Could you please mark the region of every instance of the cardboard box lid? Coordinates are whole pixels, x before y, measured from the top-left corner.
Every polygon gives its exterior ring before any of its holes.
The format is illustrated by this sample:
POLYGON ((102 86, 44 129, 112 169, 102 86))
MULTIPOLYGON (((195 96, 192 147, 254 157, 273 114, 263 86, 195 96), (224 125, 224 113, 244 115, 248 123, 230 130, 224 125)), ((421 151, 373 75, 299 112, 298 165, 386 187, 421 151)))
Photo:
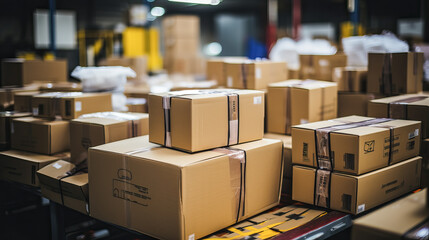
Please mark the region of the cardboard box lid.
POLYGON ((37 95, 33 96, 33 98, 58 98, 69 97, 84 96, 84 93, 80 92, 44 92, 46 93, 41 93, 37 95))
POLYGON ((97 112, 99 113, 94 113, 86 114, 79 116, 79 118, 71 120, 72 123, 83 123, 96 125, 100 125, 104 126, 118 123, 127 122, 131 120, 139 120, 148 118, 150 116, 146 113, 140 113, 124 112, 118 113, 120 112, 97 112))
POLYGON ((374 118, 369 117, 365 117, 353 115, 353 116, 344 117, 335 119, 322 121, 297 125, 293 126, 293 128, 303 129, 314 130, 321 128, 323 128, 332 126, 337 125, 342 122, 357 122, 374 119, 374 118))
POLYGON ((22 117, 24 118, 19 118, 12 120, 15 122, 25 122, 33 124, 42 125, 48 125, 46 126, 54 125, 58 125, 66 123, 68 123, 68 121, 60 120, 52 120, 40 118, 30 117, 22 117))
POLYGON ((0 112, 0 118, 18 118, 27 117, 32 115, 31 113, 21 112, 0 112))
MULTIPOLYGON (((410 230, 429 218, 429 208, 426 208, 426 194, 427 188, 417 193, 412 194, 406 197, 393 202, 390 204, 382 208, 356 219, 353 223, 353 235, 358 235, 362 228, 365 228, 374 233, 379 232, 385 232, 396 235, 399 238, 410 230)), ((378 234, 374 234, 375 237, 378 234)))
POLYGON ((1 152, 0 151, 0 155, 2 155, 18 159, 23 160, 30 162, 39 163, 50 162, 61 158, 62 157, 56 156, 44 155, 40 154, 22 151, 14 150, 10 150, 1 152))
POLYGON ((322 81, 314 80, 304 80, 292 79, 286 81, 273 83, 268 86, 269 87, 284 87, 282 88, 290 87, 304 89, 310 90, 313 89, 324 88, 337 86, 337 83, 333 82, 322 81))

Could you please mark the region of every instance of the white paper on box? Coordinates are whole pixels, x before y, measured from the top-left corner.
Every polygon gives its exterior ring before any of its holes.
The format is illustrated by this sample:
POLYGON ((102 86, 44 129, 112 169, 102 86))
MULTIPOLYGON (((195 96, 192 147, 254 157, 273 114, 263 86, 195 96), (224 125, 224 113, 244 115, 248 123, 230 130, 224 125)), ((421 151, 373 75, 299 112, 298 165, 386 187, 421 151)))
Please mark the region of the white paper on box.
POLYGON ((82 102, 80 101, 76 101, 75 104, 75 111, 78 112, 82 111, 82 102))
POLYGON ((227 79, 227 87, 232 87, 233 83, 233 80, 231 76, 228 76, 227 79))
POLYGON ((35 116, 39 115, 39 112, 37 107, 36 107, 32 109, 32 114, 35 116))
POLYGON ((262 97, 260 96, 255 97, 253 99, 253 103, 256 104, 261 104, 262 102, 262 97))
POLYGON ((261 69, 257 67, 256 69, 255 67, 255 77, 256 79, 260 79, 262 77, 261 70, 261 69))

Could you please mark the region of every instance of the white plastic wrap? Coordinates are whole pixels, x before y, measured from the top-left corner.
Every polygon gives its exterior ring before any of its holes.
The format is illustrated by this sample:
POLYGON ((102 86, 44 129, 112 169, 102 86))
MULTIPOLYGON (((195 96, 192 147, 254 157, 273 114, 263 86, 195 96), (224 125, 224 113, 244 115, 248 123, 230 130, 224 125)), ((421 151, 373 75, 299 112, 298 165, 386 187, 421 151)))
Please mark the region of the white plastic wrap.
POLYGON ((123 92, 128 77, 136 77, 136 73, 132 69, 128 67, 115 66, 103 67, 83 67, 77 66, 70 75, 82 81, 82 87, 84 92, 105 91, 119 92, 123 92))
POLYGON ((121 121, 126 120, 136 120, 140 119, 141 116, 136 114, 129 113, 115 112, 99 112, 95 113, 86 114, 79 116, 79 119, 94 118, 105 118, 119 120, 121 121))

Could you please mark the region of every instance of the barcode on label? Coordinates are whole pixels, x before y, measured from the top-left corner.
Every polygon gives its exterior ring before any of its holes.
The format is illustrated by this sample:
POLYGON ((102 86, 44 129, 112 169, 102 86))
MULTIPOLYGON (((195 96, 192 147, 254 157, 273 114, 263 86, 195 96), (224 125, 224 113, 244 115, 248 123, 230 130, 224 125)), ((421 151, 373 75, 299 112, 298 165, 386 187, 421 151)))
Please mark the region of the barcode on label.
POLYGON ((364 211, 365 211, 365 204, 362 204, 358 206, 357 211, 358 214, 364 211))
POLYGON ((408 139, 411 139, 417 137, 419 134, 419 129, 415 129, 414 131, 409 133, 408 135, 408 139))
POLYGON ((344 165, 345 163, 344 167, 345 169, 349 169, 354 170, 355 168, 355 155, 350 153, 345 153, 344 156, 344 165))
POLYGON ((304 158, 308 158, 308 143, 303 143, 303 156, 304 158))

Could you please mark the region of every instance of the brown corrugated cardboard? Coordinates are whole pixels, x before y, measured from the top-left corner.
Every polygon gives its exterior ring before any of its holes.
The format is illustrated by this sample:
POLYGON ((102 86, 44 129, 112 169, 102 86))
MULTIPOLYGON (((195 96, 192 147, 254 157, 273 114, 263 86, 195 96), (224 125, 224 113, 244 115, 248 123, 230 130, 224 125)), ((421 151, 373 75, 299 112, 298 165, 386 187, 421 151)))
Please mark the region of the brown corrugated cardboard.
POLYGON ((226 76, 225 61, 244 61, 248 59, 245 57, 219 57, 217 58, 211 58, 207 60, 206 65, 207 63, 206 70, 206 79, 209 80, 216 80, 219 86, 226 86, 226 76))
POLYGON ((427 229, 429 216, 429 209, 426 208, 426 194, 428 190, 426 189, 393 202, 386 206, 354 220, 352 230, 352 240, 367 239, 391 240, 414 239, 427 239, 429 236, 427 229), (426 227, 424 229, 418 227, 425 223, 426 223, 426 227))
POLYGON ((366 211, 418 188, 420 184, 421 162, 421 157, 416 157, 360 176, 355 176, 300 166, 293 166, 292 196, 293 200, 324 207, 353 214, 358 214, 366 211), (316 198, 315 191, 318 193, 316 198))
POLYGON ((74 164, 61 160, 59 160, 44 167, 37 171, 37 174, 40 180, 41 192, 44 197, 70 208, 85 214, 89 214, 88 201, 88 174, 80 172, 75 173, 76 167, 74 164))
POLYGON ((30 117, 16 118, 12 121, 11 132, 11 145, 12 149, 20 150, 50 155, 69 150, 69 143, 70 139, 69 130, 69 122, 60 120, 49 120, 30 117))
POLYGON ((256 90, 266 89, 269 84, 272 83, 283 81, 288 79, 288 71, 286 62, 264 61, 257 61, 248 60, 244 61, 225 61, 226 77, 226 86, 230 88, 245 89, 258 89, 256 90))
POLYGON ((38 89, 42 92, 82 92, 82 85, 79 83, 65 82, 61 82, 63 83, 51 83, 41 84, 40 88, 38 89))
POLYGON ((65 60, 50 60, 46 61, 38 60, 10 59, 4 59, 2 62, 2 86, 24 86, 24 85, 36 82, 66 82, 68 78, 67 61, 65 60))
POLYGON ((196 56, 190 55, 167 55, 166 53, 164 60, 164 68, 171 74, 177 73, 184 74, 204 74, 205 72, 205 59, 199 56, 195 55, 196 56))
POLYGON ((418 93, 422 91, 423 79, 423 66, 424 58, 423 53, 411 52, 406 52, 402 53, 368 53, 368 75, 367 92, 389 95, 405 94, 410 93, 418 93))
POLYGON ((12 181, 32 186, 39 187, 39 180, 36 174, 37 171, 47 165, 53 162, 62 159, 67 160, 71 157, 69 153, 65 153, 57 154, 53 156, 43 155, 27 152, 15 150, 10 150, 8 151, 0 152, 0 178, 4 180, 12 181))
POLYGON ((337 54, 335 55, 299 55, 300 61, 300 79, 312 79, 328 81, 332 81, 332 73, 334 68, 339 67, 346 67, 347 57, 345 54, 337 54))
POLYGON ((367 74, 367 67, 337 67, 333 69, 332 76, 332 81, 337 82, 338 86, 338 91, 351 92, 366 92, 367 74))
POLYGON ((14 96, 14 111, 19 112, 32 112, 32 97, 41 93, 38 91, 33 91, 31 92, 25 92, 15 93, 14 96))
POLYGON ((370 101, 368 105, 368 116, 373 117, 388 117, 398 119, 406 119, 420 121, 422 122, 422 138, 429 138, 429 95, 421 94, 411 94, 407 95, 404 95, 373 100, 370 101))
POLYGON ((288 68, 288 79, 300 79, 300 69, 294 69, 288 68))
POLYGON ((419 155, 420 143, 420 133, 421 125, 419 121, 379 119, 355 116, 351 116, 335 119, 294 126, 292 129, 292 135, 293 139, 292 146, 292 160, 293 164, 297 164, 344 172, 358 175, 372 171, 410 158, 419 155))
POLYGON ((32 86, 28 86, 21 88, 0 88, 0 111, 5 111, 5 110, 9 111, 13 110, 12 107, 13 107, 14 99, 14 95, 18 93, 25 92, 30 92, 38 91, 38 86, 36 85, 30 85, 32 86))
POLYGON ((279 204, 282 170, 282 141, 266 139, 238 145, 231 149, 220 149, 191 154, 162 147, 148 142, 147 136, 143 136, 124 140, 95 147, 89 149, 89 194, 92 217, 137 231, 161 239, 197 239, 207 235, 279 204), (242 183, 240 189, 240 178, 242 183))
POLYGON ((34 116, 40 117, 53 118, 59 115, 64 119, 74 119, 83 114, 106 111, 112 111, 111 93, 94 93, 68 92, 52 92, 50 93, 44 93, 39 95, 33 96, 32 103, 32 111, 34 116))
POLYGON ((147 104, 147 99, 145 98, 127 98, 126 103, 127 109, 128 107, 128 112, 145 113, 149 112, 148 111, 147 104))
POLYGON ((22 117, 26 117, 31 116, 31 113, 24 113, 4 112, 0 112, 0 151, 6 150, 10 149, 11 145, 11 124, 13 119, 22 117))
POLYGON ((264 138, 268 139, 272 139, 281 140, 283 143, 283 147, 284 147, 283 151, 284 171, 283 170, 284 175, 283 178, 291 178, 292 176, 292 138, 291 136, 276 134, 268 133, 264 133, 264 138))
POLYGON ((133 84, 129 84, 125 86, 125 90, 124 93, 127 97, 134 98, 143 98, 148 99, 148 96, 151 91, 149 86, 145 84, 141 84, 137 85, 133 84))
POLYGON ((260 91, 250 90, 242 90, 220 89, 218 90, 193 90, 154 94, 149 95, 149 115, 151 116, 149 120, 150 127, 149 129, 150 141, 170 147, 190 152, 195 152, 209 149, 237 144, 262 139, 264 130, 264 93, 260 91))
POLYGON ((323 81, 308 80, 304 81, 300 80, 289 80, 287 81, 271 84, 268 86, 267 101, 267 131, 273 133, 290 134, 291 132, 290 128, 293 125, 330 119, 337 117, 337 84, 323 81))
POLYGON ((420 150, 420 154, 422 157, 423 158, 422 163, 422 179, 421 186, 424 187, 429 187, 429 139, 423 139, 422 142, 420 150))
POLYGON ((338 92, 338 117, 344 117, 353 115, 366 116, 368 115, 368 105, 369 101, 375 99, 377 95, 370 93, 366 94, 366 93, 343 92, 338 92))
POLYGON ((172 55, 176 56, 187 55, 197 55, 199 54, 200 46, 200 42, 199 38, 173 38, 171 39, 165 39, 164 42, 164 50, 166 55, 172 55))
POLYGON ((101 66, 118 66, 129 67, 133 70, 134 70, 136 74, 136 78, 129 78, 129 80, 137 80, 142 81, 146 79, 147 75, 148 64, 148 60, 146 56, 140 56, 138 57, 110 57, 99 62, 100 67, 101 66))
POLYGON ((165 17, 162 19, 162 23, 163 35, 164 39, 181 38, 200 38, 200 22, 198 16, 184 15, 173 15, 171 16, 165 17))
POLYGON ((86 161, 88 148, 91 147, 128 138, 145 135, 149 134, 149 116, 145 113, 127 113, 103 112, 102 113, 90 114, 81 116, 79 119, 75 119, 70 122, 70 140, 71 162, 78 165, 86 161))

